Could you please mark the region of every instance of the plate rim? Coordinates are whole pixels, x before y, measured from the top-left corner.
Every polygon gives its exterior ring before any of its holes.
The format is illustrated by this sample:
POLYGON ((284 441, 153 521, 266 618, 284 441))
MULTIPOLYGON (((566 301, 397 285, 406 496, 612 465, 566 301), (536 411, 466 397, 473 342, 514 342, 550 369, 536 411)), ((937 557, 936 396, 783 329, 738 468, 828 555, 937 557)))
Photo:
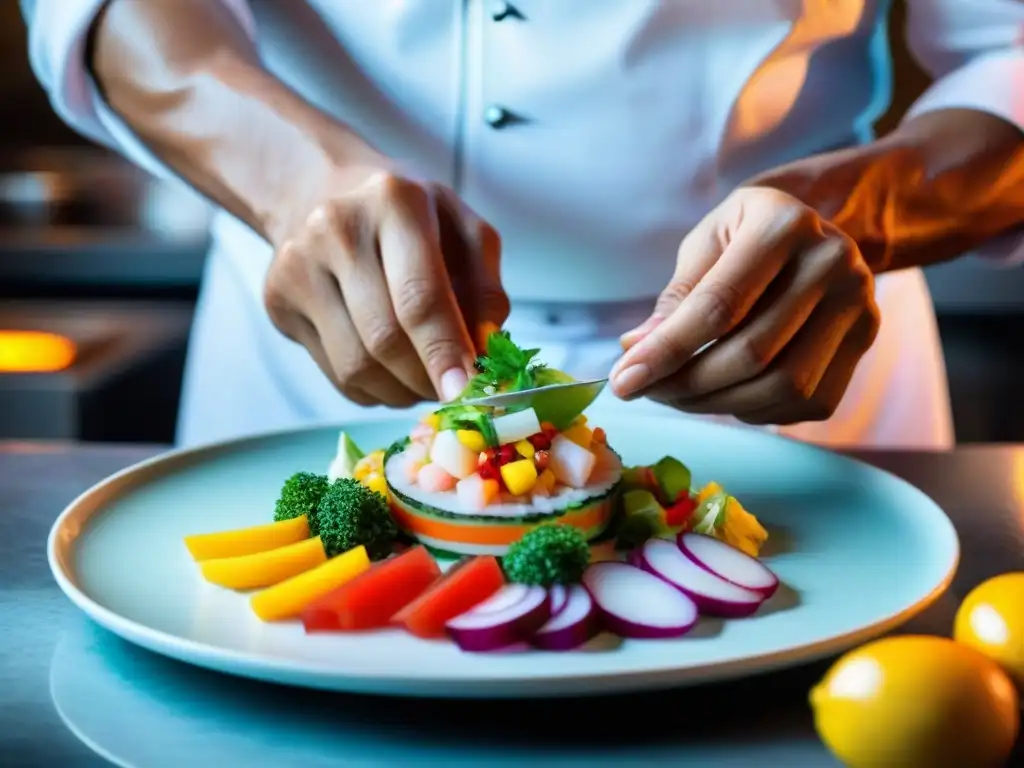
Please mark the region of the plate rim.
MULTIPOLYGON (((79 493, 56 518, 47 537, 47 561, 52 574, 63 594, 90 619, 122 639, 164 657, 217 672, 274 683, 342 692, 407 697, 458 698, 527 698, 533 696, 584 696, 660 690, 723 681, 818 661, 877 638, 897 628, 935 604, 953 583, 961 559, 961 544, 955 526, 940 505, 921 489, 895 474, 851 456, 772 432, 756 431, 762 438, 790 443, 868 469, 898 483, 927 502, 940 514, 952 546, 943 576, 929 592, 902 609, 855 629, 783 649, 688 667, 665 669, 554 673, 525 678, 479 676, 454 678, 438 672, 414 675, 360 674, 350 670, 340 672, 322 664, 283 658, 270 659, 255 652, 230 650, 173 634, 126 618, 96 601, 75 583, 74 569, 64 561, 60 538, 68 537, 64 545, 70 554, 93 519, 115 499, 155 478, 164 477, 203 458, 236 451, 278 438, 367 426, 404 428, 409 418, 385 417, 286 428, 166 450, 120 469, 79 493), (75 531, 65 531, 77 516, 81 518, 75 531)), ((749 433, 751 428, 708 422, 709 428, 749 433)))

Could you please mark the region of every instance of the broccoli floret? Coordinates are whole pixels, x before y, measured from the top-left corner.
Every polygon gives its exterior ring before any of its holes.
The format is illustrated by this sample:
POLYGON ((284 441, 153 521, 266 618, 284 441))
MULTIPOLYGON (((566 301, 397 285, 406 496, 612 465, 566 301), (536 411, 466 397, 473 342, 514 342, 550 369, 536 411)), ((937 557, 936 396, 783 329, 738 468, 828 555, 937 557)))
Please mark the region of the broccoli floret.
POLYGON ((530 531, 511 546, 503 559, 503 568, 508 579, 512 582, 549 587, 555 584, 570 584, 579 582, 590 560, 590 550, 586 539, 578 529, 564 524, 545 524, 530 531))
POLYGON ((332 557, 360 545, 364 545, 371 560, 378 560, 386 557, 391 553, 398 531, 385 497, 350 478, 340 478, 330 484, 320 500, 317 508, 318 532, 327 555, 332 557))
POLYGON ((282 521, 306 515, 310 531, 313 536, 318 535, 317 507, 329 484, 328 477, 307 472, 297 472, 286 480, 275 506, 274 521, 282 521))

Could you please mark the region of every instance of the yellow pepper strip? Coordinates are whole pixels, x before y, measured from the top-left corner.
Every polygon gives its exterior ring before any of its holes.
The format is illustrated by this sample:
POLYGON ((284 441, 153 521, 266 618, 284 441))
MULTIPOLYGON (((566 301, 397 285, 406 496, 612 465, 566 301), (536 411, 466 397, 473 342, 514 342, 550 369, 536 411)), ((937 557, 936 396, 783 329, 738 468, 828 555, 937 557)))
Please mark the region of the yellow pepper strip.
POLYGON ((370 561, 364 546, 360 545, 331 559, 316 567, 253 595, 251 599, 252 609, 260 619, 268 622, 296 618, 308 604, 333 591, 370 568, 370 561))
POLYGON ((211 559, 244 556, 266 551, 289 545, 309 538, 310 533, 306 516, 301 516, 292 519, 240 529, 187 536, 183 541, 194 560, 201 561, 211 559))
POLYGON ((241 590, 269 587, 313 568, 327 561, 320 538, 316 537, 275 549, 250 555, 206 560, 200 563, 201 573, 208 582, 232 589, 241 590))

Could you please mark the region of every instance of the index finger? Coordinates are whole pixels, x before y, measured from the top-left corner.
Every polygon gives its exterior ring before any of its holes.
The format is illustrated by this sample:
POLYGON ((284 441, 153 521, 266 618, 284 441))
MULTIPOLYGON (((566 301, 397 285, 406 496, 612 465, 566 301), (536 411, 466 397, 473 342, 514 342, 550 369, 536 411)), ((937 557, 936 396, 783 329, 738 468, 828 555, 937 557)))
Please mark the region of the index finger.
POLYGON ((411 340, 440 398, 447 401, 456 397, 466 385, 475 356, 474 345, 450 283, 441 251, 438 223, 426 191, 419 195, 412 195, 404 203, 392 207, 379 230, 379 242, 383 267, 397 319, 411 340))
POLYGON ((751 309, 777 275, 790 256, 790 231, 780 227, 773 238, 766 240, 759 228, 750 227, 737 232, 720 256, 669 316, 626 352, 612 372, 611 385, 618 396, 630 396, 675 373, 700 350, 735 328, 751 309))

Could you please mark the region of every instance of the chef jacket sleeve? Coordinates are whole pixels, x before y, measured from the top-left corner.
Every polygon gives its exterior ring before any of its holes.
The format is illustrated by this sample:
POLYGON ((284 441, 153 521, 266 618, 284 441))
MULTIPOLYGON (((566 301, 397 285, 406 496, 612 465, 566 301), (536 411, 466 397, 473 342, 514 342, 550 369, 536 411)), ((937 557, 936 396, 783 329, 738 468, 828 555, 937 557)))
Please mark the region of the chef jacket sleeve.
MULTIPOLYGON (((995 115, 1024 130, 1024 2, 1004 0, 907 0, 907 37, 910 50, 935 80, 929 89, 912 105, 904 119, 937 110, 953 108, 978 110, 995 115)), ((1024 225, 1012 232, 991 241, 975 251, 976 255, 1014 263, 1024 262, 1024 225)))
MULTIPOLYGON (((85 60, 87 39, 91 27, 107 0, 20 0, 21 11, 28 27, 29 55, 33 72, 47 93, 57 115, 72 128, 84 136, 121 153, 154 175, 173 178, 173 173, 152 154, 102 99, 85 60)), ((208 0, 219 2, 232 12, 251 39, 255 39, 256 24, 246 0, 208 0)))

